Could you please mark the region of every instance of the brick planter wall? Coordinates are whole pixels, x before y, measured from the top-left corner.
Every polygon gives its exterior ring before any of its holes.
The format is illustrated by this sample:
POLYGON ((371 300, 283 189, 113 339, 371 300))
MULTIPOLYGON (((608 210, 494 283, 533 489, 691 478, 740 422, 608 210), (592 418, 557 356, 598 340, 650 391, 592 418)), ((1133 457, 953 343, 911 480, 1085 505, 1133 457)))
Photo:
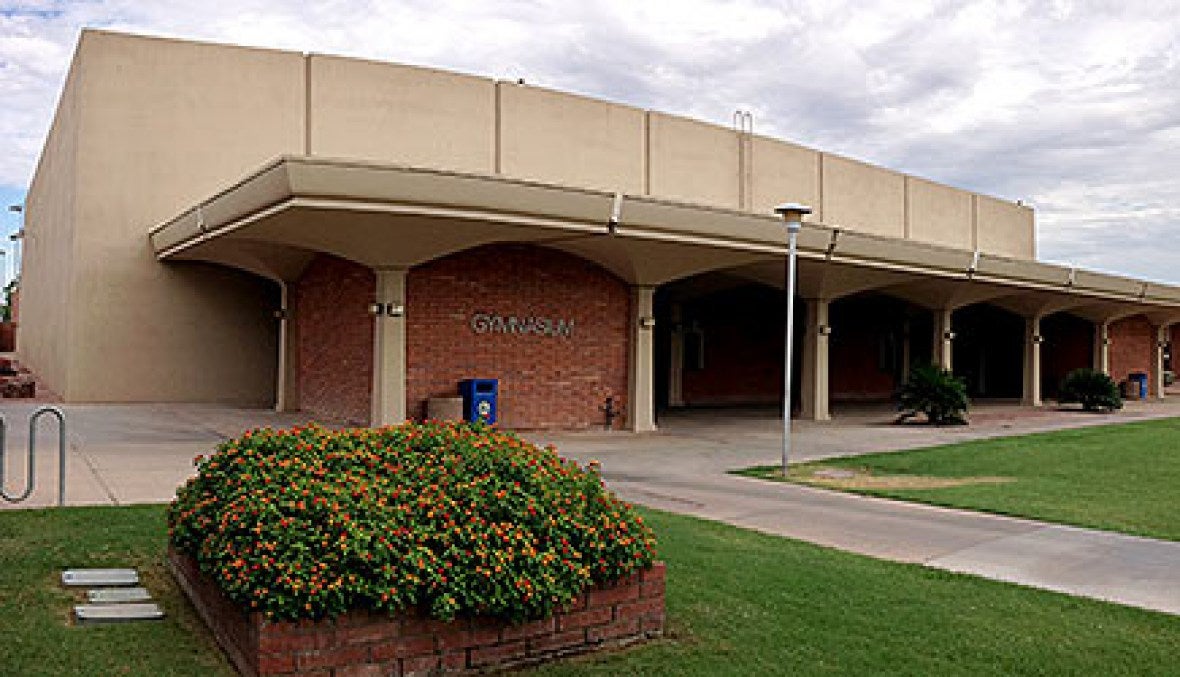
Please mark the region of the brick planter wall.
POLYGON ((660 635, 665 625, 664 570, 662 563, 611 586, 589 590, 570 608, 546 620, 517 625, 494 619, 457 619, 451 622, 407 617, 393 618, 360 612, 325 621, 271 622, 256 613, 247 613, 225 598, 218 588, 200 573, 194 559, 170 550, 169 557, 173 574, 236 668, 245 675, 312 675, 331 677, 358 675, 422 675, 440 672, 462 673, 541 663, 561 657, 634 642, 660 635))

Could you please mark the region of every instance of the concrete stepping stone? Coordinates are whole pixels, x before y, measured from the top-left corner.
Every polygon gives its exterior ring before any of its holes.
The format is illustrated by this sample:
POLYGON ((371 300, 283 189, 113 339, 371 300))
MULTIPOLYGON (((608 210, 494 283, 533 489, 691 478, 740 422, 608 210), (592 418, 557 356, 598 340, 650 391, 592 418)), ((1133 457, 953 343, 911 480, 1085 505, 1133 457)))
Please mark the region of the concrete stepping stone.
POLYGON ((124 603, 120 604, 94 604, 78 605, 74 607, 74 615, 79 623, 114 623, 153 620, 161 620, 165 617, 162 610, 156 603, 124 603))
POLYGON ((102 588, 87 590, 87 601, 92 604, 111 604, 128 603, 151 602, 151 596, 148 590, 142 587, 116 588, 102 588))
POLYGON ((62 584, 68 587, 97 587, 120 586, 133 586, 139 583, 138 573, 133 569, 72 569, 63 571, 61 578, 62 584))

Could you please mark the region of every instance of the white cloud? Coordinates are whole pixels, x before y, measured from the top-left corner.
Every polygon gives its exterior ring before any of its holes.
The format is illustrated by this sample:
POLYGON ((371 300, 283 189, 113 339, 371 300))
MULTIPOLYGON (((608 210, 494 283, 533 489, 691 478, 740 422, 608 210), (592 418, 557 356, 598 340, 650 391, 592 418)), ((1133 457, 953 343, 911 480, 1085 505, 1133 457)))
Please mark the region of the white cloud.
POLYGON ((88 26, 417 63, 530 82, 728 123, 734 108, 754 110, 758 130, 972 189, 1031 202, 1038 209, 1043 257, 1180 283, 1180 258, 1174 244, 1180 212, 1180 96, 1180 2, 1116 3, 1097 0, 958 2, 939 0, 841 2, 752 0, 606 1, 601 2, 436 0, 339 0, 299 3, 270 0, 173 1, 101 0, 0 2, 0 186, 24 186, 36 160, 79 28, 88 26))

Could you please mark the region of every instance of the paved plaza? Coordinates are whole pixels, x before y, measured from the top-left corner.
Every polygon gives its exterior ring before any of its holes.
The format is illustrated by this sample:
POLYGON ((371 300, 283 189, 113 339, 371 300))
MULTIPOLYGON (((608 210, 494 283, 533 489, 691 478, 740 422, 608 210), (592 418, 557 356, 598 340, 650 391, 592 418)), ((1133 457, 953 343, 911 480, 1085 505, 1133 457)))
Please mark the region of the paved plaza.
MULTIPOLYGON (((875 557, 913 563, 1180 614, 1180 543, 1156 540, 965 511, 891 501, 734 476, 729 470, 779 461, 782 424, 771 409, 720 409, 663 416, 660 433, 636 434, 617 432, 551 433, 527 435, 537 442, 557 444, 562 453, 580 461, 599 460, 608 484, 624 498, 648 506, 711 519, 875 557)), ((303 420, 297 415, 202 405, 68 405, 67 504, 75 505, 165 502, 192 472, 192 459, 222 440, 257 425, 286 426, 303 420)), ((801 422, 795 425, 795 460, 810 460, 1105 423, 1180 416, 1180 398, 1148 403, 1129 403, 1125 411, 1101 416, 992 403, 975 408, 972 426, 941 428, 890 425, 891 413, 877 408, 837 410, 837 419, 827 423, 801 422)), ((6 484, 10 494, 23 484, 28 415, 38 404, 9 402, 0 406, 9 427, 6 484)), ((56 434, 47 420, 38 441, 38 488, 25 507, 52 505, 56 499, 56 434)))

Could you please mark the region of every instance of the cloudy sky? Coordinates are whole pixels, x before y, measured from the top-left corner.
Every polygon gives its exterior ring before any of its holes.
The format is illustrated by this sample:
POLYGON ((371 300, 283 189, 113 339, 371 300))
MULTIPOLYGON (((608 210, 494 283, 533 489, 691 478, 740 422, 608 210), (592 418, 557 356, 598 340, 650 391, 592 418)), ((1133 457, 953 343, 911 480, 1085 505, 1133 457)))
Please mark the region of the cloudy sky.
MULTIPOLYGON (((20 202, 35 164, 78 33, 85 26, 408 62, 528 82, 728 124, 735 108, 753 110, 757 131, 1005 198, 1026 200, 1037 208, 1041 258, 1180 284, 1180 19, 1180 1, 926 2, 922 0, 790 1, 483 0, 323 0, 82 0, 75 2, 0 0, 0 201, 20 202)), ((4 211, 2 226, 13 231, 19 224, 16 216, 4 211)))

